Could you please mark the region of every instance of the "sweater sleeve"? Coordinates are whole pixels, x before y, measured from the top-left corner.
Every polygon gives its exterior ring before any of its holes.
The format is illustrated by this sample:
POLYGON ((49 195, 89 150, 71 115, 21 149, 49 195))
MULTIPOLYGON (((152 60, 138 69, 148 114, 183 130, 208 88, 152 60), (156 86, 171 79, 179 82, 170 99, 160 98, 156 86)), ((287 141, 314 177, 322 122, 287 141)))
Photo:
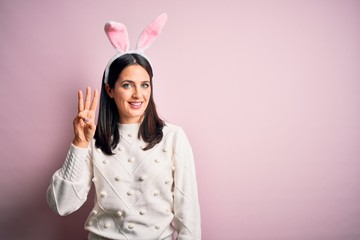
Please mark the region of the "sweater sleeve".
POLYGON ((174 221, 178 235, 177 240, 201 240, 201 231, 200 210, 198 196, 195 166, 193 154, 190 144, 182 128, 177 129, 174 152, 175 165, 174 180, 175 184, 174 193, 174 212, 175 216, 174 221))
POLYGON ((78 148, 72 144, 62 167, 56 171, 52 177, 50 185, 47 190, 47 201, 50 208, 56 213, 63 216, 72 213, 81 207, 86 200, 91 186, 92 172, 92 168, 91 159, 88 148, 78 148))

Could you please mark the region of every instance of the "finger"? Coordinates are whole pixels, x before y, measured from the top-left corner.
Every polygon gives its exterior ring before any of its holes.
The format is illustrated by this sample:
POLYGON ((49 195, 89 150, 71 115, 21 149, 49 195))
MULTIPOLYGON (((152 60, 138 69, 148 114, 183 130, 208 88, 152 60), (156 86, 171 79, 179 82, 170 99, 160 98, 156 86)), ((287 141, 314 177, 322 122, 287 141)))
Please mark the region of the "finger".
POLYGON ((83 122, 88 123, 92 118, 92 116, 87 113, 89 112, 85 111, 81 111, 83 112, 79 112, 76 118, 79 120, 77 121, 83 120, 83 122))
POLYGON ((96 130, 96 126, 94 122, 89 122, 87 125, 91 131, 95 131, 96 130))
POLYGON ((85 105, 85 110, 88 110, 90 106, 91 95, 91 91, 90 87, 87 87, 86 90, 85 105))
POLYGON ((90 110, 96 111, 97 106, 99 98, 98 90, 96 88, 94 91, 94 95, 90 108, 90 110))
POLYGON ((84 121, 83 118, 81 118, 77 116, 78 117, 74 118, 73 123, 74 127, 80 127, 84 125, 84 121))
POLYGON ((78 112, 80 112, 84 110, 84 105, 83 94, 81 90, 79 90, 78 93, 78 112))

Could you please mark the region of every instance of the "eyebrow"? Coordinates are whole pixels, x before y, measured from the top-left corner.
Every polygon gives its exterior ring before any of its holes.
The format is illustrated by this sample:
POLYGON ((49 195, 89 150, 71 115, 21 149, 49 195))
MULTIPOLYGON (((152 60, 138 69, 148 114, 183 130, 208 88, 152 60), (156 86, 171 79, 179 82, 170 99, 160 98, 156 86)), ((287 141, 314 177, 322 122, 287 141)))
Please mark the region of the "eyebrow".
MULTIPOLYGON (((125 82, 134 83, 135 83, 135 81, 129 80, 122 80, 121 83, 125 82)), ((150 83, 150 80, 145 80, 140 83, 150 83)))

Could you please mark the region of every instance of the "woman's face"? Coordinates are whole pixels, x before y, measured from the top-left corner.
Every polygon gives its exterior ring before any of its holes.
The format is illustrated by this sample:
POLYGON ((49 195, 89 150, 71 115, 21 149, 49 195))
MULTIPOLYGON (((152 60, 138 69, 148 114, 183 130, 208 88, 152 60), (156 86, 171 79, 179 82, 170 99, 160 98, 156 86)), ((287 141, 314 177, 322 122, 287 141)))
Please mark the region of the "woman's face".
POLYGON ((124 124, 135 123, 139 123, 148 105, 148 103, 151 94, 150 77, 146 70, 142 66, 138 65, 131 65, 123 69, 118 78, 113 89, 112 90, 108 84, 106 86, 106 90, 109 96, 114 99, 119 113, 120 123, 124 124))

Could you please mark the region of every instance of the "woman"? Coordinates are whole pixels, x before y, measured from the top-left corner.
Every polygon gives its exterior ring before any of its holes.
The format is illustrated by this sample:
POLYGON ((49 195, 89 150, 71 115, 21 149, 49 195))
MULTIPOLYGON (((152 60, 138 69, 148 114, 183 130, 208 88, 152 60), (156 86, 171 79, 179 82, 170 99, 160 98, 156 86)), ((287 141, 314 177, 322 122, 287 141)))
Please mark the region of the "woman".
POLYGON ((173 239, 174 234, 179 240, 201 239, 200 217, 194 161, 191 147, 182 128, 166 123, 158 117, 154 101, 152 80, 153 74, 150 62, 140 53, 125 53, 110 61, 103 78, 100 100, 99 115, 97 127, 94 122, 98 99, 98 93, 96 89, 92 98, 90 87, 86 91, 85 101, 81 91, 78 92, 78 113, 74 121, 74 138, 63 166, 54 174, 47 193, 48 204, 52 210, 61 215, 67 215, 79 209, 86 199, 93 182, 96 194, 94 207, 85 224, 89 239, 134 239, 138 240, 173 239))

